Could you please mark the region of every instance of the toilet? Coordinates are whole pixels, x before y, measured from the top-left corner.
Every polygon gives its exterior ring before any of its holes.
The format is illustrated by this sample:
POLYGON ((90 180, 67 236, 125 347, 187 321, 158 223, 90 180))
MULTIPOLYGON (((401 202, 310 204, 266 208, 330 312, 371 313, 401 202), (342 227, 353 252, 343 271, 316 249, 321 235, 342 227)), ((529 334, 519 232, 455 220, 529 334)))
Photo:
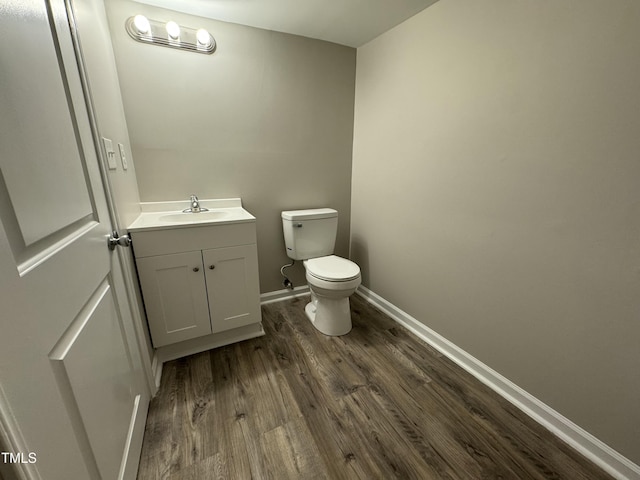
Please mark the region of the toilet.
POLYGON ((311 301, 305 306, 305 312, 315 328, 325 335, 336 336, 347 334, 352 327, 349 303, 349 298, 361 283, 360 269, 356 263, 333 254, 337 232, 338 211, 328 208, 285 211, 281 213, 287 256, 294 260, 303 260, 307 280, 311 294, 311 301))

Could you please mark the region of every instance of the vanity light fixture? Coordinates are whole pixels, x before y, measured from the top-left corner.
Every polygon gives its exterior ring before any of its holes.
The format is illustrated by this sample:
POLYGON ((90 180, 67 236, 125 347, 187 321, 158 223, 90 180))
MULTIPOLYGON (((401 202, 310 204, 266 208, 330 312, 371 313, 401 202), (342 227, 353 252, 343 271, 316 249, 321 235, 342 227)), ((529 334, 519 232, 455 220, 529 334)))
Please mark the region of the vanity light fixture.
POLYGON ((127 19, 125 23, 125 27, 129 35, 135 40, 144 43, 152 44, 175 48, 206 54, 212 54, 216 48, 216 43, 210 33, 205 29, 195 29, 178 25, 175 21, 163 22, 149 19, 142 15, 137 15, 127 19))

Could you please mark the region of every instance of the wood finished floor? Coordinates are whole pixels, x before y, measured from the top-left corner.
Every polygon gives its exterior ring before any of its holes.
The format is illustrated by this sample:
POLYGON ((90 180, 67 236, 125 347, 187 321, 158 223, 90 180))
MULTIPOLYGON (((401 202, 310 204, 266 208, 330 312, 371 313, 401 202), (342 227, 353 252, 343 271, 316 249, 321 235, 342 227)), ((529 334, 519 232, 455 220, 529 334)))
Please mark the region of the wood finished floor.
POLYGON ((160 388, 150 407, 137 480, 264 479, 603 479, 611 478, 517 409, 359 297, 352 296, 353 331, 344 337, 325 337, 314 329, 303 313, 307 297, 263 306, 262 313, 266 336, 165 363, 160 388))

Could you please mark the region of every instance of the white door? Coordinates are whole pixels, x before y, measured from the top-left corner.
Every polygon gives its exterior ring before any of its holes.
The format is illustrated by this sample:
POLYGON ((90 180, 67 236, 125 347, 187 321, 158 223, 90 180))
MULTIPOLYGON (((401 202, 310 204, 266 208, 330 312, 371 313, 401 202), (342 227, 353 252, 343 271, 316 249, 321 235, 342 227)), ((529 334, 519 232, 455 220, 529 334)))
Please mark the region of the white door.
POLYGON ((3 457, 22 478, 67 480, 134 478, 149 396, 142 374, 141 363, 118 263, 106 245, 111 226, 96 153, 63 0, 2 0, 0 23, 0 438, 0 444, 13 455, 3 457))

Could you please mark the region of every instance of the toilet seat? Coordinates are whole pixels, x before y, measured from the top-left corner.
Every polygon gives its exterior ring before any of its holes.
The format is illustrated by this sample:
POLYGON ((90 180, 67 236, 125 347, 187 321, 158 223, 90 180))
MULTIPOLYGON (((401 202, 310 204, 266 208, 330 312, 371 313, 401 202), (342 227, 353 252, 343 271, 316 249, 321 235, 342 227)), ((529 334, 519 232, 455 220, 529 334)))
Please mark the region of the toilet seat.
POLYGON ((360 269, 357 264, 347 259, 334 255, 319 257, 307 260, 304 263, 307 273, 313 277, 328 282, 346 282, 360 277, 360 269))

